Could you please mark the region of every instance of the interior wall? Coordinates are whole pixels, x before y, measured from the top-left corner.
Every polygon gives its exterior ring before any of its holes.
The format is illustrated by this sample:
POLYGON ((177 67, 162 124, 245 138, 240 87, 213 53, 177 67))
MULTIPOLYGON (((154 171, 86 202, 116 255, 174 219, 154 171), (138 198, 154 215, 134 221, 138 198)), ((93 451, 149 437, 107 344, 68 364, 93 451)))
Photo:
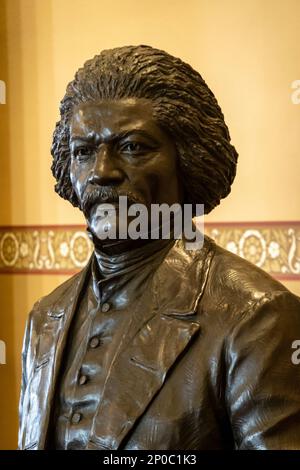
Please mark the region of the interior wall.
MULTIPOLYGON (((189 63, 200 72, 214 92, 223 110, 234 143, 240 155, 236 179, 230 196, 208 217, 208 221, 247 221, 300 220, 300 200, 299 185, 300 163, 299 154, 300 106, 292 102, 292 83, 300 77, 300 2, 295 0, 188 0, 184 3, 180 0, 116 0, 112 3, 96 0, 0 0, 0 79, 5 81, 7 89, 6 105, 0 105, 0 155, 1 161, 0 184, 1 204, 0 225, 65 224, 84 223, 81 214, 53 192, 54 181, 50 173, 51 160, 49 151, 53 129, 58 117, 58 105, 66 86, 79 66, 103 49, 128 44, 149 44, 165 50, 189 63)), ((20 375, 20 352, 26 316, 34 301, 62 282, 65 276, 29 275, 11 275, 1 275, 0 339, 5 341, 7 348, 7 365, 0 365, 0 449, 16 448, 17 422, 17 405, 20 375)), ((299 283, 285 281, 287 285, 300 294, 299 283)))

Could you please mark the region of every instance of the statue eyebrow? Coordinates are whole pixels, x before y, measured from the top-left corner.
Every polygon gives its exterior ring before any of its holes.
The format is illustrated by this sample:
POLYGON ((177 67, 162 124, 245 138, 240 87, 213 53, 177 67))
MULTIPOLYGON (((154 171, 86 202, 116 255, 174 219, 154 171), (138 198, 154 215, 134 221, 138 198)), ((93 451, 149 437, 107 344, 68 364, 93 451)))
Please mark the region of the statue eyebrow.
POLYGON ((138 134, 153 141, 158 144, 157 139, 155 138, 146 131, 142 129, 133 129, 121 132, 117 134, 113 134, 103 138, 99 135, 94 132, 92 132, 86 136, 81 136, 75 135, 71 136, 70 141, 71 143, 77 140, 86 142, 98 144, 104 142, 113 142, 124 139, 133 135, 138 134))

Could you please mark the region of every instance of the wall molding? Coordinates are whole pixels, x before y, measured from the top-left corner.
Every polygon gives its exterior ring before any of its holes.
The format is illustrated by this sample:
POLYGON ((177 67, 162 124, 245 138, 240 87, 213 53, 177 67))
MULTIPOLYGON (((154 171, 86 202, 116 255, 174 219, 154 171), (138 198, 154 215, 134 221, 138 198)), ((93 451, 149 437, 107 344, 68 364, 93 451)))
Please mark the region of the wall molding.
MULTIPOLYGON (((0 273, 21 274, 74 274, 84 267, 92 251, 92 245, 84 225, 32 225, 30 226, 0 226, 0 273)), ((300 221, 270 221, 265 222, 215 222, 205 223, 205 233, 226 249, 254 263, 278 279, 287 280, 300 280, 300 221)))

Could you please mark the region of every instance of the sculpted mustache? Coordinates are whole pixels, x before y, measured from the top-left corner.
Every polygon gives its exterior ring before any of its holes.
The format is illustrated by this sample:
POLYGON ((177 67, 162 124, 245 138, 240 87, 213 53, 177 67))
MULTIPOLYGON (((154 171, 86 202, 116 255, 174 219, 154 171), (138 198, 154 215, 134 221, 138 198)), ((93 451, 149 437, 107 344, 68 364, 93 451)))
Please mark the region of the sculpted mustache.
POLYGON ((114 188, 98 187, 91 191, 85 192, 82 199, 81 206, 82 212, 87 213, 91 208, 91 207, 97 203, 119 203, 119 196, 126 196, 128 199, 128 204, 140 203, 144 205, 144 201, 129 191, 127 192, 123 191, 119 191, 114 188))

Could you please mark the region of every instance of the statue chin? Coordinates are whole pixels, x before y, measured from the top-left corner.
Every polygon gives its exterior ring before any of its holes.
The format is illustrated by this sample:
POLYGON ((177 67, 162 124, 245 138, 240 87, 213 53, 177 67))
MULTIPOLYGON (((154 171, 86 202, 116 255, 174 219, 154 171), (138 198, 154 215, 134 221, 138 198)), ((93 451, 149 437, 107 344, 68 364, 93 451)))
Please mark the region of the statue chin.
POLYGON ((104 215, 98 211, 92 216, 89 222, 89 226, 93 234, 100 240, 116 240, 117 236, 118 224, 118 216, 117 211, 113 210, 111 211, 106 211, 106 214, 104 215))

